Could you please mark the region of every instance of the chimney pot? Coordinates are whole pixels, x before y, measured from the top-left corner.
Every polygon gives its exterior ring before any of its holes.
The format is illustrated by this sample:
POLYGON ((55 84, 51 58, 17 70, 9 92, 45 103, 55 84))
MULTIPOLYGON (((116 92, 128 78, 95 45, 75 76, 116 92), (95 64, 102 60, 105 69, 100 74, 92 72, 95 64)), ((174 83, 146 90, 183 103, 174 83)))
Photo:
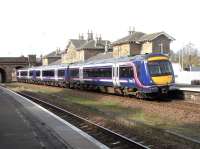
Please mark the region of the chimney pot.
POLYGON ((93 40, 93 35, 92 30, 90 33, 88 29, 88 41, 91 40, 93 40))
POLYGON ((84 40, 84 35, 83 34, 79 34, 79 40, 84 40))
POLYGON ((129 35, 132 35, 135 31, 135 27, 133 26, 132 28, 130 25, 129 30, 129 35))

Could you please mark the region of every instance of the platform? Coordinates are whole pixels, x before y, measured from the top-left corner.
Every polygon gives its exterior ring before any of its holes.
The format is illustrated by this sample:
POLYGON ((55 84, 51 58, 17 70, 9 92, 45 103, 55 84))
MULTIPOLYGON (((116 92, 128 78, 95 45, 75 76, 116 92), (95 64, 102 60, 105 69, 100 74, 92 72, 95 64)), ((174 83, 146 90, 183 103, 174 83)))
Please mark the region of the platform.
POLYGON ((183 91, 187 91, 200 92, 200 85, 192 85, 182 84, 178 84, 177 83, 176 88, 183 91))
POLYGON ((67 149, 90 149, 107 148, 107 147, 79 129, 70 124, 42 107, 27 99, 7 89, 0 86, 0 149, 23 149, 21 148, 29 149, 67 149))

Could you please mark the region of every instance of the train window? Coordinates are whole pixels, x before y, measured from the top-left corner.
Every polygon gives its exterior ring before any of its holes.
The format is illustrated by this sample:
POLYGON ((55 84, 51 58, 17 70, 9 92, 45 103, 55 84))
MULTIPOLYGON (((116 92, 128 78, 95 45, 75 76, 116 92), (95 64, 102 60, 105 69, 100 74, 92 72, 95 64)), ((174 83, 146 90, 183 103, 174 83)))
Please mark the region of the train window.
POLYGON ((151 76, 164 75, 172 74, 172 68, 169 61, 151 61, 153 62, 148 62, 148 65, 149 71, 151 75, 151 76))
POLYGON ((27 71, 21 71, 21 76, 27 76, 28 72, 27 74, 27 71))
POLYGON ((119 69, 119 77, 122 78, 128 78, 133 77, 133 68, 129 66, 130 67, 124 66, 120 66, 119 69))
POLYGON ((70 76, 73 77, 79 77, 79 69, 70 69, 70 76))
POLYGON ((29 76, 33 76, 33 71, 29 71, 29 76))
POLYGON ((19 76, 19 72, 17 72, 17 76, 19 76))
POLYGON ((65 70, 58 70, 58 77, 63 77, 65 74, 65 70))
POLYGON ((86 78, 88 77, 92 77, 92 69, 83 69, 83 77, 86 78))
POLYGON ((98 76, 98 72, 97 69, 91 68, 93 69, 85 69, 83 70, 84 76, 85 77, 97 77, 98 76))
POLYGON ((85 78, 90 77, 110 77, 111 79, 112 75, 112 68, 92 68, 90 69, 84 69, 83 72, 85 78))
POLYGON ((36 76, 39 77, 40 75, 40 71, 36 71, 36 76))
POLYGON ((42 75, 44 76, 53 77, 54 75, 54 70, 44 70, 46 71, 42 71, 42 75))
POLYGON ((99 71, 99 77, 112 77, 112 68, 100 68, 99 71))

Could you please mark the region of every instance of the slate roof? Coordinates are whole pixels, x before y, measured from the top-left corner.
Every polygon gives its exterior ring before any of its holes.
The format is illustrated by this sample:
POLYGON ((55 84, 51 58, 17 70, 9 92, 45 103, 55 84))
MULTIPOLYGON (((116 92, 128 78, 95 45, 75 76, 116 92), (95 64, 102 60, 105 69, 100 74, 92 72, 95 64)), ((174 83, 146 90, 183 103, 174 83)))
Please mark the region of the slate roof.
MULTIPOLYGON (((80 49, 78 50, 83 49, 104 49, 106 44, 106 40, 101 40, 99 44, 97 44, 95 40, 90 40, 86 42, 85 43, 77 49, 80 49)), ((108 46, 110 43, 110 41, 107 41, 108 46)))
POLYGON ((133 32, 132 34, 118 40, 112 43, 114 44, 112 45, 125 43, 132 42, 137 42, 144 34, 145 36, 145 33, 139 32, 133 32))
POLYGON ((86 61, 86 62, 91 61, 97 60, 106 59, 113 58, 113 53, 111 52, 108 52, 104 53, 100 53, 92 57, 87 60, 86 61))
POLYGON ((163 35, 164 35, 171 40, 175 40, 175 39, 166 33, 164 32, 156 32, 158 33, 147 34, 143 36, 139 39, 139 42, 147 41, 151 41, 158 37, 158 36, 163 35))
POLYGON ((44 56, 44 58, 48 58, 57 57, 61 57, 61 52, 54 51, 44 56))
POLYGON ((173 37, 169 35, 164 32, 159 32, 150 34, 146 34, 141 32, 133 32, 133 33, 127 36, 116 41, 111 44, 114 45, 121 44, 125 43, 136 42, 138 43, 146 41, 151 41, 158 37, 158 36, 163 35, 164 35, 171 40, 176 40, 173 37))
POLYGON ((80 48, 83 44, 87 42, 87 40, 74 39, 70 39, 69 44, 67 46, 67 50, 71 42, 75 47, 76 49, 80 48))
MULTIPOLYGON (((69 48, 70 44, 73 44, 75 48, 75 49, 79 50, 84 49, 104 49, 106 44, 106 41, 107 41, 107 44, 110 45, 110 41, 107 40, 103 40, 102 39, 98 45, 96 42, 96 40, 86 40, 74 39, 70 39, 70 40, 66 48, 67 49, 69 48)), ((109 49, 112 49, 110 46, 109 49)))
POLYGON ((57 65, 61 64, 61 59, 58 59, 58 60, 51 63, 48 65, 57 65))

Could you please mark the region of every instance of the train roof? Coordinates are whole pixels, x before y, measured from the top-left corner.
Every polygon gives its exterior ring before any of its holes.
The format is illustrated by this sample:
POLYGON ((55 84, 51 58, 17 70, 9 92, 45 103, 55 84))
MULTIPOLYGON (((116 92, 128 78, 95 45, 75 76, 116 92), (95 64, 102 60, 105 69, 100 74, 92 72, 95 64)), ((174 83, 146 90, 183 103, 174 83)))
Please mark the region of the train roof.
POLYGON ((128 56, 117 58, 111 58, 96 60, 89 60, 84 62, 80 62, 69 64, 50 65, 45 66, 33 67, 28 68, 20 69, 21 71, 29 69, 27 70, 37 69, 35 70, 42 69, 46 69, 63 68, 68 67, 69 65, 73 67, 74 65, 74 67, 78 66, 87 65, 104 64, 107 64, 117 62, 122 62, 139 61, 144 60, 149 58, 150 57, 159 56, 163 56, 167 57, 167 56, 160 53, 153 53, 149 54, 145 54, 132 56, 128 56))
POLYGON ((64 68, 69 66, 69 64, 60 64, 58 65, 49 65, 43 66, 31 67, 19 69, 19 70, 23 71, 24 70, 33 70, 46 69, 52 69, 60 67, 58 68, 64 68))
POLYGON ((150 54, 145 54, 132 56, 128 56, 117 58, 111 58, 96 60, 92 60, 83 62, 73 63, 72 66, 77 66, 86 65, 97 64, 106 63, 121 62, 137 61, 139 61, 147 59, 150 57, 159 56, 163 56, 167 57, 167 56, 160 53, 152 53, 150 54))

